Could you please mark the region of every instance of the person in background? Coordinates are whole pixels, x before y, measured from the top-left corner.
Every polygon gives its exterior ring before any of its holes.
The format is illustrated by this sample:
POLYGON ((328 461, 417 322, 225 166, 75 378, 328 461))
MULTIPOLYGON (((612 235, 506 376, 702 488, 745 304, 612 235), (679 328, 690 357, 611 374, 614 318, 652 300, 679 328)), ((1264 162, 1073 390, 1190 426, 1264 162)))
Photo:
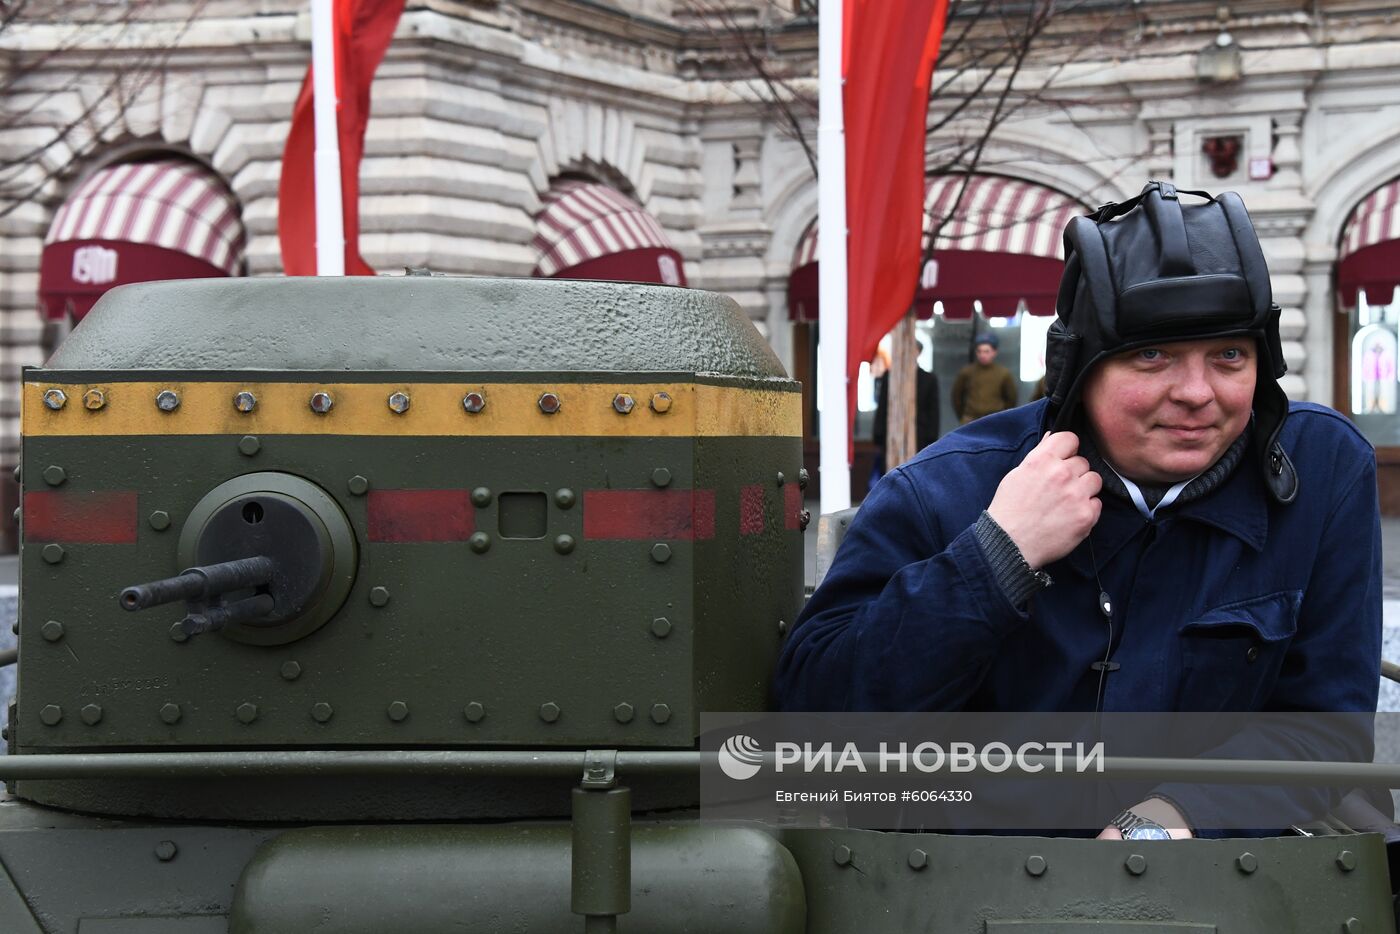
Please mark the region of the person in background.
MULTIPOLYGON (((916 375, 915 411, 916 449, 921 450, 938 439, 940 432, 940 405, 939 384, 935 374, 920 367, 917 361, 924 351, 925 344, 920 340, 915 346, 913 355, 916 375)), ((878 447, 877 460, 877 472, 871 482, 882 476, 889 462, 887 444, 888 434, 889 390, 889 376, 887 372, 876 379, 877 408, 874 422, 872 439, 878 447)))
POLYGON ((1015 380, 1008 369, 996 363, 998 340, 994 334, 987 332, 978 336, 975 345, 975 359, 959 372, 953 385, 951 398, 952 408, 963 426, 981 417, 1016 407, 1019 401, 1015 380))

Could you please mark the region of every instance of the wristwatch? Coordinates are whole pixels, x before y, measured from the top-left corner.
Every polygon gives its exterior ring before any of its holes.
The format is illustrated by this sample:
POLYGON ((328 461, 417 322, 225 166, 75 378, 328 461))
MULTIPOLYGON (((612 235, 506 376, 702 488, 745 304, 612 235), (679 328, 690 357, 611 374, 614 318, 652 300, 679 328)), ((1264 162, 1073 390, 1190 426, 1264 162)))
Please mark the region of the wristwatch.
POLYGON ((1111 825, 1119 830, 1124 840, 1170 840, 1170 835, 1164 827, 1156 822, 1140 816, 1129 809, 1123 811, 1111 821, 1111 825))

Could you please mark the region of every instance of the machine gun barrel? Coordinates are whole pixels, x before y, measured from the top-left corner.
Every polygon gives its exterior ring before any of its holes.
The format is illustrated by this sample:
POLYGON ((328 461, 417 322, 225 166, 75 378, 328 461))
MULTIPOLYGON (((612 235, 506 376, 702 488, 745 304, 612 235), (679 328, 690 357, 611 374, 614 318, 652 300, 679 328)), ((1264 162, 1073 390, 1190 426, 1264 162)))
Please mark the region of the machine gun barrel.
POLYGON ((231 625, 242 623, 251 623, 271 613, 275 606, 274 598, 269 594, 259 594, 224 606, 211 607, 199 613, 190 613, 180 623, 186 635, 195 635, 211 631, 216 631, 231 625))
POLYGON ((134 611, 182 600, 197 600, 232 591, 265 585, 270 581, 276 567, 271 558, 256 556, 200 567, 190 568, 178 576, 127 587, 122 591, 119 600, 123 608, 134 611))

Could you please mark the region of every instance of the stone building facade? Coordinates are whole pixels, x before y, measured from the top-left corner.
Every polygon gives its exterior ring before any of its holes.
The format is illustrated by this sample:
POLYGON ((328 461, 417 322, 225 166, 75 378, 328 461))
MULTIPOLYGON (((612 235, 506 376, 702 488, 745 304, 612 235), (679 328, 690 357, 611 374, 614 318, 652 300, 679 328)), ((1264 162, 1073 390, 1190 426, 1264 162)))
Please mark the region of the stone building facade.
MULTIPOLYGON (((361 253, 382 274, 417 265, 453 274, 531 276, 537 218, 557 178, 585 175, 625 193, 654 217, 682 258, 689 285, 730 293, 745 309, 791 369, 803 372, 808 337, 790 321, 788 283, 800 242, 817 215, 816 180, 791 126, 794 117, 814 139, 813 112, 798 105, 815 95, 816 25, 806 1, 772 0, 410 0, 376 81, 361 173, 361 253), (775 85, 757 81, 746 48, 778 73, 796 102, 784 108, 765 103, 775 85)), ((981 173, 1038 183, 1089 206, 1129 197, 1149 178, 1171 179, 1180 189, 1239 190, 1262 235, 1282 316, 1289 395, 1348 408, 1352 334, 1370 320, 1337 296, 1337 271, 1346 226, 1367 198, 1400 175, 1400 20, 1379 6, 1348 0, 1237 0, 1226 5, 1149 1, 1095 6, 1054 18, 1016 81, 1035 98, 995 125, 976 168, 981 173)), ((277 185, 291 110, 309 59, 309 18, 302 0, 186 0, 153 4, 106 39, 75 41, 72 23, 19 24, 0 34, 9 65, 0 160, 54 139, 10 174, 34 190, 0 219, 0 464, 6 476, 17 461, 20 369, 43 361, 45 327, 36 307, 45 237, 60 208, 86 177, 112 163, 160 152, 196 161, 224 180, 241 210, 247 276, 278 274, 277 185), (122 75, 94 49, 93 40, 124 48, 143 71, 122 75), (101 94, 112 80, 128 85, 119 96, 101 94)), ((990 98, 945 123, 947 103, 934 100, 930 162, 943 145, 976 135, 990 98)), ((979 72, 973 67, 953 78, 959 87, 975 87, 979 72)), ((968 4, 956 3, 949 35, 970 15, 968 4)), ((1377 428, 1384 465, 1390 435, 1377 428)))

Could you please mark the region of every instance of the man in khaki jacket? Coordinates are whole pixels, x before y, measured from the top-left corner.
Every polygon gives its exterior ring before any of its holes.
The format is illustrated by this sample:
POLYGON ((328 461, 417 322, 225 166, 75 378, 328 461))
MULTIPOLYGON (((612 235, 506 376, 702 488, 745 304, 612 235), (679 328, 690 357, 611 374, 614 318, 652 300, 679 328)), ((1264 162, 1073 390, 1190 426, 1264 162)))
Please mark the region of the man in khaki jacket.
POLYGON ((962 369, 955 379, 951 393, 951 401, 955 414, 964 425, 980 417, 1015 407, 1018 403, 1017 386, 1009 369, 995 363, 998 351, 998 340, 993 333, 985 333, 978 336, 975 347, 976 360, 962 369))

